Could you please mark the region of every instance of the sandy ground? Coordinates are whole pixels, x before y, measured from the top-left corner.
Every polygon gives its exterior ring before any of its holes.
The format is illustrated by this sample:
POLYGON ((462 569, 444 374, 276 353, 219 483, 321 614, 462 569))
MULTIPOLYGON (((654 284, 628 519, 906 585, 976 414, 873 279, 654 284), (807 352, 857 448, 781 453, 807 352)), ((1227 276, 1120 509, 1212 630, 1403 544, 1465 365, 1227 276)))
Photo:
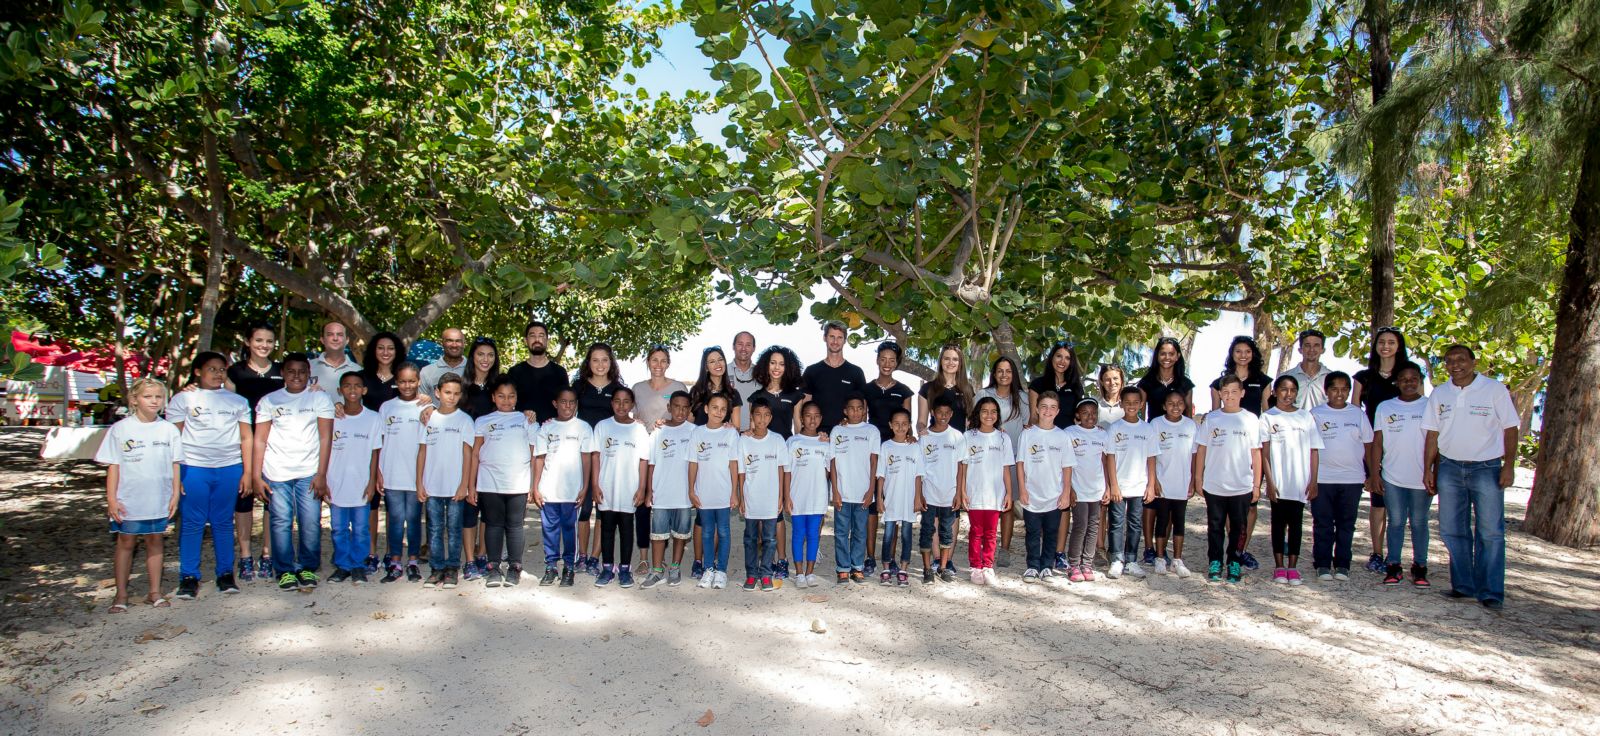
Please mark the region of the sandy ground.
MULTIPOLYGON (((1389 590, 1363 570, 1348 582, 1283 588, 1255 573, 1233 587, 1169 577, 1044 588, 1007 579, 994 590, 958 583, 905 589, 820 587, 772 592, 595 589, 584 575, 576 588, 485 589, 475 583, 447 593, 406 584, 324 585, 312 594, 284 594, 258 582, 227 598, 205 582, 200 599, 108 617, 110 561, 97 468, 89 464, 49 465, 33 460, 38 433, 0 432, 0 734, 161 733, 199 725, 206 733, 473 734, 574 733, 1022 733, 1591 734, 1600 732, 1600 590, 1594 573, 1600 553, 1554 548, 1519 531, 1527 489, 1510 494, 1508 605, 1500 614, 1406 586, 1389 590), (174 637, 139 643, 143 634, 160 626, 183 627, 174 637), (809 631, 814 618, 826 622, 826 634, 809 631)), ((1202 569, 1204 519, 1191 507, 1189 566, 1202 569)), ((1436 539, 1432 551, 1436 590, 1448 582, 1445 552, 1436 539)), ((168 541, 166 585, 176 585, 176 537, 168 541)), ((1267 548, 1265 521, 1252 548, 1260 556, 1267 548)), ((737 544, 731 571, 743 569, 737 544)))

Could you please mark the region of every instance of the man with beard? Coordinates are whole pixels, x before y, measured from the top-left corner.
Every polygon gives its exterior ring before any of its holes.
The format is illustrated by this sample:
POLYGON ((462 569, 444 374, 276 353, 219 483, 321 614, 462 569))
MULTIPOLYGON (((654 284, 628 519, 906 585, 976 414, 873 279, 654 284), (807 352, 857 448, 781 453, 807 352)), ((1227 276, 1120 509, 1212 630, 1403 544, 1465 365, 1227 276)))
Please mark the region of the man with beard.
POLYGON ((536 320, 530 322, 525 330, 525 341, 529 354, 528 358, 509 369, 508 374, 517 391, 517 410, 522 411, 530 421, 543 422, 556 417, 554 399, 559 392, 569 386, 567 373, 563 367, 551 360, 547 352, 549 340, 548 329, 544 323, 536 320))
POLYGON ((435 390, 445 373, 465 374, 467 362, 465 355, 466 338, 464 332, 457 328, 447 328, 441 332, 440 342, 443 349, 443 356, 438 360, 422 368, 420 372, 420 391, 431 399, 435 399, 435 390))

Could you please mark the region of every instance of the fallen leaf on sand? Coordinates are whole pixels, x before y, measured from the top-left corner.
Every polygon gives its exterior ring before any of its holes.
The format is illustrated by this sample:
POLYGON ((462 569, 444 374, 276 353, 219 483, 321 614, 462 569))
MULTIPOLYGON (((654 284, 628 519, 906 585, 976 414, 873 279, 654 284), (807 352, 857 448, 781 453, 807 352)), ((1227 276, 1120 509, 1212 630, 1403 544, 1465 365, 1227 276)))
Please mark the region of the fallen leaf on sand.
POLYGON ((811 594, 804 596, 803 600, 810 603, 820 603, 828 601, 829 599, 828 595, 816 594, 811 594))
POLYGON ((715 720, 715 716, 712 710, 708 709, 696 722, 700 727, 709 727, 715 720))
POLYGON ((25 603, 31 602, 35 599, 31 594, 23 593, 17 593, 13 595, 13 599, 18 602, 25 603))
POLYGON ((1291 614, 1285 609, 1275 609, 1272 615, 1279 620, 1288 621, 1292 621, 1294 620, 1291 614))
POLYGON ((307 608, 311 608, 316 606, 316 601, 313 600, 304 606, 302 607, 307 608))
POLYGON ((87 694, 83 692, 78 692, 71 697, 69 701, 72 705, 80 705, 85 702, 87 698, 87 694))
POLYGON ((144 631, 136 638, 136 643, 145 643, 154 640, 170 640, 186 632, 187 628, 181 625, 173 624, 164 624, 144 631))
POLYGON ((610 634, 605 634, 600 637, 602 642, 609 642, 610 638, 610 634))
POLYGON ((371 617, 375 620, 385 620, 393 618, 393 615, 384 611, 376 611, 371 614, 371 617))
POLYGON ((167 707, 165 704, 147 702, 136 709, 136 712, 140 714, 147 715, 154 713, 167 707))
POLYGON ((98 582, 98 587, 102 589, 114 587, 116 583, 114 578, 106 578, 108 579, 103 579, 98 582))

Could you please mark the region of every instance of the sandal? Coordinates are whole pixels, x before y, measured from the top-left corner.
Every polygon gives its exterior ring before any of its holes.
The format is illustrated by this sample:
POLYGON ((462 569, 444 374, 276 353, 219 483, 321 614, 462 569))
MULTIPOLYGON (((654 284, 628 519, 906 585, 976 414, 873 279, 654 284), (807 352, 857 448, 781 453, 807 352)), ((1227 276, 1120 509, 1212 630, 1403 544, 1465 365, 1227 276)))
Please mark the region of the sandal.
POLYGON ((128 612, 129 608, 128 603, 113 603, 108 610, 108 614, 119 614, 128 612))
POLYGON ((167 608, 171 607, 171 603, 167 598, 151 594, 146 599, 148 604, 156 608, 167 608))

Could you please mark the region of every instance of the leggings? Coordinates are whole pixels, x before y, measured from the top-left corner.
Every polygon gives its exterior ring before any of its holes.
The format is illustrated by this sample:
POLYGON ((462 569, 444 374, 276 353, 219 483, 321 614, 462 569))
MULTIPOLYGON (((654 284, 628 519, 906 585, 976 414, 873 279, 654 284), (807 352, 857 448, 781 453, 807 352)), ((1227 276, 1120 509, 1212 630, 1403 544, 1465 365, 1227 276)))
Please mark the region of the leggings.
POLYGON ((601 532, 601 554, 603 564, 612 565, 616 562, 616 543, 619 535, 621 539, 620 566, 630 567, 635 539, 635 521, 633 512, 598 510, 601 532))
POLYGON ((1252 505, 1250 493, 1223 497, 1206 491, 1205 495, 1208 521, 1208 561, 1213 562, 1242 562, 1242 552, 1247 541, 1245 537, 1247 512, 1252 505))
POLYGON ((1165 539, 1169 537, 1174 538, 1183 538, 1185 534, 1185 518, 1188 499, 1157 498, 1152 504, 1155 511, 1155 520, 1151 537, 1165 539))
POLYGON ((479 494, 479 506, 483 520, 487 526, 484 539, 487 557, 491 565, 498 565, 503 559, 514 567, 521 567, 526 544, 525 535, 525 524, 527 504, 527 495, 522 493, 499 493, 485 492, 479 494))
POLYGON ((976 569, 992 568, 994 563, 999 522, 1001 513, 999 510, 991 510, 969 509, 968 520, 970 525, 969 536, 969 567, 976 569))
POLYGON ((648 553, 650 549, 652 524, 652 510, 650 506, 638 506, 634 514, 635 542, 640 551, 641 559, 648 559, 648 553))
POLYGON ((1271 541, 1273 554, 1298 557, 1300 553, 1302 536, 1303 517, 1306 504, 1301 501, 1281 499, 1271 502, 1271 541))
POLYGON ((1099 532, 1101 503, 1097 501, 1078 501, 1071 509, 1071 524, 1068 540, 1067 562, 1069 566, 1086 567, 1091 566, 1093 559, 1093 550, 1099 532))
POLYGON ((807 562, 814 563, 817 559, 821 528, 824 515, 820 514, 792 515, 791 547, 793 559, 797 562, 807 562))

